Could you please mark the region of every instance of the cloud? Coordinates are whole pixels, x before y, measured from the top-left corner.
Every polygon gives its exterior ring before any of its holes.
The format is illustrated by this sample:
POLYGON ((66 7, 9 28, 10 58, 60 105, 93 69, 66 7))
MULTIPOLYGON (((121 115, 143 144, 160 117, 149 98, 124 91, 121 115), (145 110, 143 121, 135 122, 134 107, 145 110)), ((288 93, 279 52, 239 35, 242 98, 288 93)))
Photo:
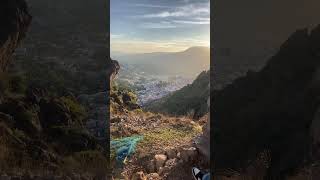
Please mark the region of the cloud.
POLYGON ((117 39, 122 38, 125 36, 122 34, 110 34, 110 38, 117 39))
POLYGON ((151 8, 172 8, 169 6, 159 5, 145 4, 133 4, 131 5, 136 7, 151 8))
POLYGON ((197 16, 201 15, 201 16, 210 14, 210 4, 208 3, 195 3, 193 4, 189 4, 184 6, 178 7, 171 11, 164 11, 157 13, 150 14, 146 14, 141 16, 143 18, 159 18, 178 17, 188 17, 197 15, 197 16))
POLYGON ((170 22, 166 21, 166 22, 155 23, 151 22, 146 22, 141 24, 140 27, 140 28, 149 29, 167 29, 174 28, 178 27, 170 22))
POLYGON ((201 25, 209 25, 210 24, 210 20, 208 21, 204 20, 206 21, 201 20, 203 21, 197 21, 183 20, 174 20, 173 22, 180 24, 186 24, 201 25))

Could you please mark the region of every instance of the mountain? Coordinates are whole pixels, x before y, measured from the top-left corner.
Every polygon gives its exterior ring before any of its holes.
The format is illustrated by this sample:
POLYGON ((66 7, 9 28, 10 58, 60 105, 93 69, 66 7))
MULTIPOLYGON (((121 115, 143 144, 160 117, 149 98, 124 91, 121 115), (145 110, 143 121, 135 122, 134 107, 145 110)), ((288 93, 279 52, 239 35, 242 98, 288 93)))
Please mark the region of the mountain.
POLYGON ((21 0, 16 0, 12 1, 5 1, 1 2, 0 11, 0 19, 2 23, 0 30, 0 49, 1 47, 0 56, 0 73, 6 71, 10 63, 12 55, 15 49, 19 44, 21 39, 24 38, 32 18, 29 13, 27 9, 27 5, 25 1, 21 0))
POLYGON ((121 56, 116 59, 121 63, 125 63, 139 66, 140 70, 149 73, 163 75, 193 75, 197 74, 202 71, 209 69, 210 61, 210 48, 206 47, 193 47, 181 52, 157 52, 153 53, 137 54, 121 56))
POLYGON ((270 164, 265 166, 266 174, 259 174, 267 179, 281 179, 298 169, 319 162, 319 137, 316 132, 319 130, 319 117, 316 112, 319 112, 319 92, 320 83, 319 78, 320 64, 319 60, 320 30, 320 25, 311 31, 304 29, 299 30, 294 33, 283 43, 276 54, 269 59, 264 67, 258 72, 249 71, 245 76, 238 78, 231 84, 221 90, 213 91, 211 96, 214 102, 214 106, 211 113, 213 129, 215 169, 225 169, 232 168, 240 171, 245 169, 252 164, 255 159, 264 151, 268 151, 271 158, 270 164))
POLYGON ((29 81, 34 84, 51 89, 55 92, 61 92, 62 89, 66 89, 77 95, 95 93, 105 91, 108 83, 106 81, 106 73, 112 65, 112 61, 106 60, 109 52, 107 37, 107 26, 105 25, 107 21, 107 1, 94 0, 89 2, 85 0, 71 0, 66 2, 62 0, 52 1, 33 0, 28 2, 29 12, 33 18, 29 30, 28 35, 16 52, 14 56, 16 60, 13 66, 12 71, 24 73, 29 81))
POLYGON ((212 87, 219 89, 223 87, 239 76, 243 76, 249 70, 259 71, 264 66, 268 59, 277 52, 280 46, 295 30, 307 27, 312 28, 319 23, 320 11, 315 7, 319 7, 320 1, 316 0, 308 0, 303 3, 299 0, 283 0, 279 1, 273 0, 244 0, 240 1, 224 0, 218 0, 213 2, 214 22, 215 27, 212 31, 212 35, 214 43, 214 59, 211 64, 215 69, 213 72, 215 78, 212 87))
MULTIPOLYGON (((109 166, 105 151, 108 147, 108 143, 104 144, 91 134, 84 125, 88 122, 88 107, 81 105, 70 89, 75 83, 76 77, 87 77, 87 83, 93 80, 91 74, 100 68, 101 74, 96 76, 101 78, 105 84, 110 79, 106 77, 113 74, 119 69, 118 63, 103 56, 96 56, 100 53, 88 53, 87 49, 72 49, 79 46, 78 42, 86 44, 87 38, 78 34, 79 41, 73 41, 75 37, 71 30, 76 27, 71 24, 59 31, 53 28, 48 31, 36 26, 37 22, 32 22, 30 30, 31 15, 35 20, 43 18, 45 24, 58 24, 63 22, 64 14, 57 13, 65 10, 62 2, 68 3, 70 9, 80 7, 78 3, 82 3, 85 1, 28 1, 37 11, 41 11, 45 14, 29 12, 27 4, 24 0, 2 0, 0 4, 0 18, 1 22, 0 35, 0 137, 0 165, 1 177, 8 179, 33 179, 35 174, 41 179, 59 179, 56 174, 76 174, 77 178, 82 178, 84 172, 87 177, 101 179, 102 174, 109 166), (89 60, 96 62, 91 66, 87 67, 85 75, 76 70, 83 65, 67 63, 62 60, 72 59, 72 54, 78 54, 73 60, 80 58, 89 64, 89 60), (18 49, 16 49, 20 42, 25 36, 29 39, 18 49), (58 93, 57 85, 64 89, 64 94, 58 93), (61 6, 53 13, 49 7, 57 7, 53 5, 61 6), (60 83, 64 79, 68 79, 69 83, 60 83), (55 35, 63 32, 59 39, 55 35), (79 53, 65 53, 77 51, 79 53), (43 6, 47 3, 51 6, 43 6), (66 41, 62 41, 63 35, 66 41), (15 65, 9 67, 9 63, 15 65), (42 82, 46 83, 41 86, 42 82)), ((87 43, 88 47, 109 52, 103 43, 95 41, 91 43, 87 43)), ((91 14, 88 6, 82 4, 82 8, 76 11, 91 14)), ((84 18, 79 17, 78 21, 85 23, 84 18)), ((93 87, 89 83, 81 87, 93 87)), ((102 90, 108 90, 105 85, 102 90)), ((66 180, 72 178, 63 176, 66 180)), ((104 123, 106 116, 102 116, 104 123)), ((104 19, 100 15, 99 20, 104 19)), ((69 19, 66 15, 64 20, 69 19)))
POLYGON ((209 97, 210 88, 209 84, 210 78, 210 71, 204 71, 199 74, 197 78, 193 82, 193 83, 186 86, 181 89, 174 92, 162 98, 153 101, 145 105, 144 108, 149 111, 154 112, 158 112, 172 115, 176 115, 181 116, 190 115, 194 118, 197 119, 205 115, 208 111, 207 101, 209 97))

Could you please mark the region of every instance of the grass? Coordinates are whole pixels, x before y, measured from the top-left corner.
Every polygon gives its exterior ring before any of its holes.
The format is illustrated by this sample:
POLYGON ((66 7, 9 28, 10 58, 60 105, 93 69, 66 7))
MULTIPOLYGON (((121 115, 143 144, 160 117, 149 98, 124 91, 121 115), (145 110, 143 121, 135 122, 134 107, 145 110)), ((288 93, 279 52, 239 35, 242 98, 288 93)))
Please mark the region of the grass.
POLYGON ((143 135, 144 139, 138 144, 138 148, 144 149, 149 148, 153 149, 155 147, 162 148, 166 146, 173 146, 178 144, 190 142, 194 137, 198 135, 202 132, 202 128, 198 125, 194 125, 192 126, 179 126, 167 127, 162 129, 158 129, 153 131, 147 132, 143 135))

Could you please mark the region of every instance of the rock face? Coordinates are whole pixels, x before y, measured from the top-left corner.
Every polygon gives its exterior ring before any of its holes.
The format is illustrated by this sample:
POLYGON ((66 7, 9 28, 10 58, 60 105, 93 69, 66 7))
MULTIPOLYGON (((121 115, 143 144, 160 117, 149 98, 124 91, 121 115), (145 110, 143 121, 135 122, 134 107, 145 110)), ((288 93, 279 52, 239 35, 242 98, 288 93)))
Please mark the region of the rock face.
MULTIPOLYGON (((0 141, 0 149, 7 149, 0 152, 0 169, 1 173, 14 169, 25 170, 37 169, 37 171, 45 170, 51 171, 62 170, 64 165, 70 163, 69 166, 81 166, 82 159, 87 157, 86 164, 91 160, 101 162, 102 166, 107 164, 102 147, 98 144, 97 139, 90 135, 83 126, 83 119, 79 116, 82 110, 74 97, 67 95, 54 96, 46 94, 42 86, 38 89, 32 88, 24 92, 10 96, 0 91, 0 139, 4 138, 6 141, 0 141), (67 156, 72 156, 76 162, 68 162, 64 160, 67 156)), ((31 17, 28 12, 27 3, 23 0, 4 0, 0 2, 0 18, 1 22, 0 33, 0 77, 2 77, 2 73, 6 71, 12 55, 19 43, 26 34, 27 29, 31 21, 31 17)), ((109 77, 115 74, 119 67, 116 61, 109 60, 105 54, 102 59, 98 54, 91 54, 92 56, 100 58, 100 63, 104 60, 103 66, 102 77, 103 81, 109 82, 109 77)), ((32 1, 32 3, 56 4, 55 8, 59 9, 63 11, 62 4, 68 2, 62 1, 49 2, 41 1, 32 1)), ((31 46, 37 48, 36 52, 45 52, 38 46, 33 45, 46 41, 49 39, 36 39, 36 43, 31 37, 31 46)), ((62 27, 57 26, 58 22, 51 18, 43 22, 59 28, 51 31, 52 32, 62 27)), ((37 29, 37 32, 42 32, 41 37, 48 32, 38 26, 32 26, 37 29)), ((68 34, 68 38, 73 38, 72 33, 65 31, 63 35, 68 34)), ((101 51, 108 52, 108 47, 99 47, 101 51)), ((49 10, 44 8, 38 8, 41 10, 48 14, 49 10)), ((18 176, 13 178, 10 173, 9 179, 22 179, 18 176)), ((39 14, 37 14, 36 22, 43 17, 39 14)), ((35 59, 39 59, 37 55, 27 63, 31 62, 35 59)), ((73 2, 68 6, 72 8, 74 4, 78 4, 73 2)), ((51 49, 48 48, 51 53, 57 53, 51 49)), ((80 4, 86 8, 91 5, 85 6, 84 3, 80 4)), ((43 177, 36 177, 33 179, 43 179, 43 177)), ((76 47, 78 43, 72 42, 76 47)), ((77 11, 83 13, 83 9, 77 11)), ((95 45, 90 47, 96 49, 95 45)), ((52 177, 45 179, 56 179, 52 177)), ((94 18, 91 15, 86 17, 94 18)), ((83 35, 79 37, 85 39, 83 35)), ((100 23, 100 27, 104 25, 100 23)))
POLYGON ((310 132, 310 128, 311 124, 314 119, 316 111, 319 107, 319 73, 320 63, 319 59, 320 35, 320 25, 309 33, 308 29, 298 30, 281 46, 279 52, 269 60, 265 67, 259 72, 248 72, 244 77, 236 79, 233 83, 222 90, 213 92, 213 97, 214 107, 211 115, 213 120, 214 156, 216 168, 243 168, 248 166, 249 162, 255 159, 257 155, 265 150, 270 150, 272 159, 270 166, 268 170, 268 175, 276 177, 300 166, 306 160, 310 158, 310 145, 311 141, 310 132))
POLYGON ((31 21, 31 17, 27 10, 27 3, 23 0, 3 0, 0 4, 0 20, 1 24, 0 33, 0 73, 6 70, 11 60, 12 55, 14 51, 18 45, 20 41, 25 35, 28 27, 31 21))

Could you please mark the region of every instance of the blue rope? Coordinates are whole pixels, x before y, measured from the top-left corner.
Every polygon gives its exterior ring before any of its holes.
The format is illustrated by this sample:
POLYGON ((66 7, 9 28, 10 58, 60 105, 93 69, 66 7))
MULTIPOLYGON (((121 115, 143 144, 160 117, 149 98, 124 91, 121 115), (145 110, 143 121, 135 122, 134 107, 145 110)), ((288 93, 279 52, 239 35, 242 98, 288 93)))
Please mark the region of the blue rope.
POLYGON ((135 151, 137 143, 143 139, 143 136, 131 136, 133 137, 129 137, 118 139, 112 140, 111 143, 111 150, 115 151, 116 153, 116 160, 121 163, 125 163, 124 162, 128 156, 129 158, 135 151))

